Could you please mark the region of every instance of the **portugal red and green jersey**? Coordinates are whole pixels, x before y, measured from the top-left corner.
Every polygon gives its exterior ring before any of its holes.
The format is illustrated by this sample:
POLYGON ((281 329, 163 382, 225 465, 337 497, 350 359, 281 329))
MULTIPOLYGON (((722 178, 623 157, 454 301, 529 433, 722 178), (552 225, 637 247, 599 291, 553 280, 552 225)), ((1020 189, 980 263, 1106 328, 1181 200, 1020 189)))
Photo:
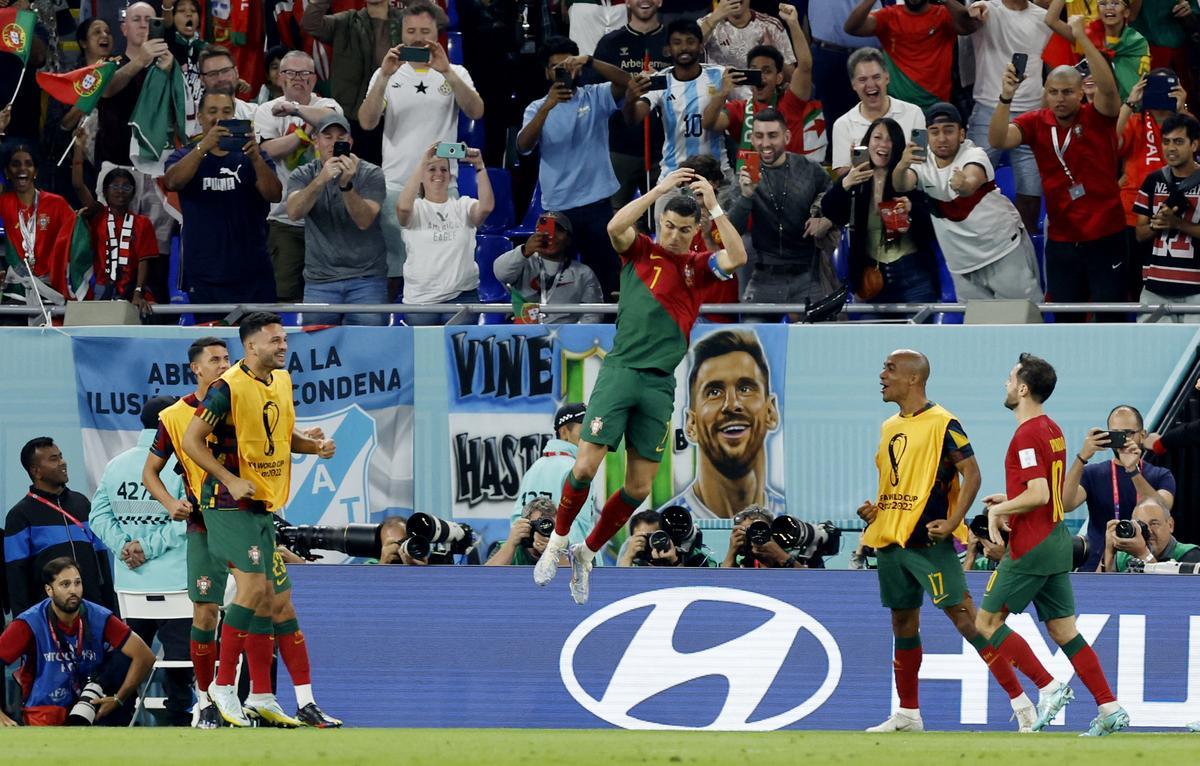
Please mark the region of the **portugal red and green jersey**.
POLYGON ((950 101, 954 51, 957 39, 952 18, 947 8, 941 5, 927 5, 925 11, 913 12, 902 2, 873 12, 872 16, 876 21, 876 33, 886 54, 890 79, 888 92, 892 97, 913 103, 923 108, 935 102, 950 101))
POLYGON ((706 289, 728 277, 718 274, 714 252, 674 254, 655 243, 645 234, 639 234, 628 250, 620 254, 622 262, 616 333, 612 349, 604 362, 634 369, 657 370, 666 373, 673 372, 687 351, 690 332, 699 312, 706 289))
POLYGON ((1066 467, 1066 448, 1064 436, 1055 422, 1044 414, 1020 424, 1010 443, 1005 460, 1006 494, 1011 499, 1023 493, 1031 480, 1044 477, 1050 489, 1050 499, 1046 504, 1027 512, 1010 517, 1009 553, 1014 562, 1032 551, 1049 538, 1062 536, 1067 539, 1067 565, 1069 570, 1070 544, 1063 523, 1062 485, 1066 467))

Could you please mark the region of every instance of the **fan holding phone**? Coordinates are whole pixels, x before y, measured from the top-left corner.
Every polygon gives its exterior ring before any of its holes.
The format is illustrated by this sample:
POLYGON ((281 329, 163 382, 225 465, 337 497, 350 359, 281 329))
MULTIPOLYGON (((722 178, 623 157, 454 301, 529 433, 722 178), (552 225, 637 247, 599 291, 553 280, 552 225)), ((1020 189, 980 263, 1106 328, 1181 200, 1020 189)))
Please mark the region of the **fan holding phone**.
MULTIPOLYGON (((1188 114, 1173 114, 1161 126, 1161 143, 1166 166, 1149 174, 1143 183, 1132 208, 1137 217, 1135 229, 1137 240, 1151 244, 1142 269, 1143 285, 1141 301, 1149 304, 1172 303, 1195 303, 1200 301, 1200 267, 1196 265, 1200 247, 1200 167, 1194 158, 1200 147, 1200 122, 1188 114)), ((1185 321, 1193 315, 1167 317, 1175 321, 1185 321)))
POLYGON ((536 315, 541 323, 597 323, 605 320, 601 314, 546 314, 546 307, 553 304, 603 303, 600 283, 595 274, 587 265, 573 258, 573 224, 563 212, 546 212, 539 216, 535 233, 524 243, 499 256, 492 266, 497 280, 508 287, 513 296, 514 305, 523 305, 525 317, 536 315))
POLYGON ((1150 176, 1166 165, 1162 134, 1162 127, 1166 120, 1177 113, 1185 111, 1186 94, 1175 71, 1165 68, 1157 68, 1152 70, 1133 87, 1122 107, 1117 126, 1117 133, 1122 161, 1121 196, 1128 226, 1136 228, 1137 216, 1133 209, 1143 183, 1150 176))

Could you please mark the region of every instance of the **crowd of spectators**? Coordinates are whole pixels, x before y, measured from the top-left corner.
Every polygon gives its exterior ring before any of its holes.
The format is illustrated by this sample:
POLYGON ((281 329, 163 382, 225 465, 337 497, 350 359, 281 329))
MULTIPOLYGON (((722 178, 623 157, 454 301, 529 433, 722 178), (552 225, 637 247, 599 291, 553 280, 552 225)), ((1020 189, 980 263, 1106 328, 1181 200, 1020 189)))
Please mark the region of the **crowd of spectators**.
MULTIPOLYGON (((735 287, 707 301, 803 304, 847 288, 858 302, 913 303, 992 298, 1079 302, 1198 303, 1200 126, 1187 110, 1196 100, 1200 8, 1194 0, 837 0, 820 2, 637 0, 621 5, 535 1, 502 8, 475 0, 356 0, 228 6, 196 0, 136 2, 12 0, 9 10, 32 10, 37 22, 28 61, 0 54, 0 81, 16 90, 0 117, 5 149, 0 215, 8 242, 5 300, 123 299, 146 311, 155 302, 458 303, 493 301, 539 304, 614 301, 621 264, 603 231, 613 210, 680 167, 706 167, 751 254, 735 287), (95 109, 44 98, 37 74, 61 74, 110 62, 95 109), (484 248, 478 237, 509 237, 507 246, 484 248)), ((386 323, 387 315, 317 313, 305 319, 321 323, 386 323)), ((599 316, 533 310, 524 321, 589 321, 599 316)), ((400 311, 411 325, 442 322, 451 314, 400 311)), ((696 236, 695 249, 722 247, 709 224, 696 236)), ((1125 322, 1129 314, 1095 312, 1092 318, 1125 322)))

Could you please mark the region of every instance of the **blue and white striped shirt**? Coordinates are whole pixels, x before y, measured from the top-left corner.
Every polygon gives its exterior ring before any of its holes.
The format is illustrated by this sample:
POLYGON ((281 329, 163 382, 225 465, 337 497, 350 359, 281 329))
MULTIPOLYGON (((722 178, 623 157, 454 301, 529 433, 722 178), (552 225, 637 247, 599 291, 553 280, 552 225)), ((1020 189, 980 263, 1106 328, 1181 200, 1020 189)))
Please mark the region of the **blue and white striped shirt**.
POLYGON ((642 97, 654 108, 660 108, 665 132, 660 179, 677 169, 683 160, 698 155, 712 156, 720 161, 722 173, 728 175, 730 171, 722 133, 702 129, 702 116, 705 108, 711 99, 718 98, 724 67, 707 65, 702 67, 701 76, 689 81, 679 81, 674 78, 672 69, 666 71, 668 86, 667 90, 649 92, 642 97))

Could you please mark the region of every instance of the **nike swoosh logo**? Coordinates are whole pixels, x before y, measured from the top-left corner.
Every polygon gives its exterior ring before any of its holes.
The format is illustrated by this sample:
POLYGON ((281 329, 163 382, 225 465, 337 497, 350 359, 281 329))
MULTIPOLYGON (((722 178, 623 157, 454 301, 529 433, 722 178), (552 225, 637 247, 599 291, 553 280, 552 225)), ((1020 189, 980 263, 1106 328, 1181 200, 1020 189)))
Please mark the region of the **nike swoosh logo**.
POLYGON ((1112 269, 1115 270, 1119 269, 1122 265, 1121 263, 1117 263, 1112 266, 1112 269))
POLYGON ((932 602, 936 607, 939 603, 947 598, 949 594, 945 594, 941 596, 933 599, 932 602))

